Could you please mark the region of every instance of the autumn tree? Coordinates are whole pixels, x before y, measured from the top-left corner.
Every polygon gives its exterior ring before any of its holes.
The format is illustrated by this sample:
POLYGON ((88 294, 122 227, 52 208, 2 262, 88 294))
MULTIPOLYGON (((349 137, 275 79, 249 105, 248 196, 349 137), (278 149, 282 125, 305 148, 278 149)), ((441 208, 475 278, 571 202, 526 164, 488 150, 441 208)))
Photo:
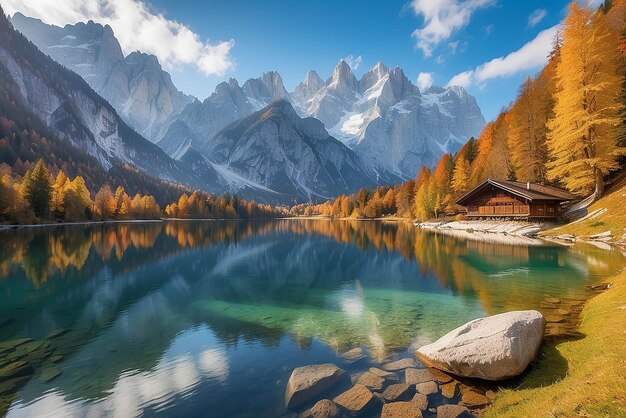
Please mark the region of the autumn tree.
POLYGON ((465 194, 469 189, 470 166, 468 162, 462 154, 457 159, 453 172, 451 184, 451 188, 459 195, 465 194))
POLYGON ((623 76, 618 70, 617 35, 608 29, 602 11, 595 12, 574 2, 569 5, 570 11, 564 22, 563 43, 556 71, 557 89, 555 96, 554 117, 548 121, 550 161, 548 165, 548 179, 561 181, 572 193, 587 194, 594 190, 599 195, 603 194, 605 174, 618 168, 617 160, 621 150, 617 145, 618 132, 616 128, 620 122, 620 116, 623 106, 619 99, 623 76))
POLYGON ((40 159, 32 170, 29 170, 24 177, 24 185, 23 183, 25 197, 36 216, 42 218, 47 216, 49 212, 50 202, 52 192, 52 188, 50 180, 50 174, 47 168, 41 159, 40 159))
POLYGON ((115 212, 116 205, 114 196, 112 191, 109 185, 103 185, 97 193, 94 200, 94 208, 96 213, 100 219, 104 220, 112 218, 115 212))

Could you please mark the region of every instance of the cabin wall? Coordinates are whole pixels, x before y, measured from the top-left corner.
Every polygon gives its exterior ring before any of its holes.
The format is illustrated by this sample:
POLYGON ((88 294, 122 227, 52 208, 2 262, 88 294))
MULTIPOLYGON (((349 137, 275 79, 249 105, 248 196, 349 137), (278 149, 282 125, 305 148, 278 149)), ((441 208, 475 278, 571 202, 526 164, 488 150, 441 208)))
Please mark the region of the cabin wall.
POLYGON ((558 202, 536 202, 532 203, 507 191, 492 186, 482 191, 477 195, 473 197, 466 207, 468 216, 495 217, 557 217, 559 213, 559 206, 558 202))

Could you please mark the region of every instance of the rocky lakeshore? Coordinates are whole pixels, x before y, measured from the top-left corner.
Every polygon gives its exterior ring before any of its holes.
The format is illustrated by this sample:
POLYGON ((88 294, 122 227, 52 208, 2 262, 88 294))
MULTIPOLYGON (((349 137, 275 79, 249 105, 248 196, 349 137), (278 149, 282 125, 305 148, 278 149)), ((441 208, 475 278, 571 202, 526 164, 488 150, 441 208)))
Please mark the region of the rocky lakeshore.
POLYGON ((293 370, 285 391, 285 406, 296 416, 303 418, 339 417, 343 416, 400 417, 469 417, 478 415, 494 401, 498 388, 525 371, 537 355, 543 338, 546 320, 539 311, 514 311, 472 321, 452 331, 433 343, 418 349, 415 357, 395 357, 381 364, 373 363, 363 348, 357 347, 339 355, 342 361, 340 365, 327 363, 303 366, 293 370))

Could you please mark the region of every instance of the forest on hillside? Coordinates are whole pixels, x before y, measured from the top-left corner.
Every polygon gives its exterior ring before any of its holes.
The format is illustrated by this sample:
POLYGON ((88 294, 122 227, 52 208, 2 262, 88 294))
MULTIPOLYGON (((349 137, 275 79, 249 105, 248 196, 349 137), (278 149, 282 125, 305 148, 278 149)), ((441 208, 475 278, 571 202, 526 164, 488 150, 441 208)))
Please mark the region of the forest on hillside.
POLYGON ((416 178, 394 187, 380 187, 373 190, 362 189, 355 195, 345 195, 318 205, 301 205, 294 208, 293 212, 303 215, 321 215, 335 217, 378 217, 388 215, 425 220, 456 212, 455 200, 488 178, 503 179, 559 186, 581 197, 593 194, 602 195, 605 182, 621 169, 626 153, 626 111, 626 1, 613 1, 608 1, 596 11, 575 2, 571 3, 562 30, 556 38, 547 64, 536 77, 526 79, 520 87, 517 99, 492 122, 488 123, 477 139, 471 138, 457 154, 444 154, 434 169, 422 167, 416 178))

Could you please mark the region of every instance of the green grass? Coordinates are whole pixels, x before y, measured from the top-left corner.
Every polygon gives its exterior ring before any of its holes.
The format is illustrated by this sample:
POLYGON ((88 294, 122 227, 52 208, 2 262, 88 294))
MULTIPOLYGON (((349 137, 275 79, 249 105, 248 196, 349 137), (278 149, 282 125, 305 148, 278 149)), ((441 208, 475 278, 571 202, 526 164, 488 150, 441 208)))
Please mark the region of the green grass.
POLYGON ((530 372, 526 375, 518 388, 501 390, 492 407, 485 412, 486 417, 626 417, 626 269, 616 276, 608 280, 612 285, 608 290, 592 298, 585 307, 581 315, 582 320, 580 328, 583 337, 575 340, 547 343, 542 350, 540 357, 530 372))

